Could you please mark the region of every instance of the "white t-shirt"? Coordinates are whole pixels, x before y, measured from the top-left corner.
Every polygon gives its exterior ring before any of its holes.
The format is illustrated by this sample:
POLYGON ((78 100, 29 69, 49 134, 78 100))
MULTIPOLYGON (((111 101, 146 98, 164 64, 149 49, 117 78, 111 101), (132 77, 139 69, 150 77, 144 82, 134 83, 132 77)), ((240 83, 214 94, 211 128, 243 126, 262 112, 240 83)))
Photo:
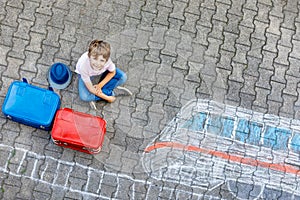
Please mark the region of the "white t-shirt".
POLYGON ((82 80, 85 82, 91 82, 90 77, 93 76, 99 75, 103 73, 107 70, 111 72, 115 71, 116 67, 115 65, 109 57, 108 61, 105 64, 103 68, 100 70, 96 70, 91 67, 90 61, 88 56, 88 52, 85 52, 78 60, 77 65, 76 63, 76 68, 75 72, 81 75, 82 80))

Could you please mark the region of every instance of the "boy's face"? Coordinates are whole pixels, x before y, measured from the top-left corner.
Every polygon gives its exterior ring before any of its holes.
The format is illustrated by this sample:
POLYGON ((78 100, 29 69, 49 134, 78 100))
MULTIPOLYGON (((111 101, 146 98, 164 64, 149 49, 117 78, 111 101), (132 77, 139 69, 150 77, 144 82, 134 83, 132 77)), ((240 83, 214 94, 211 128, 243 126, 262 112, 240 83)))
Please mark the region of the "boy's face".
POLYGON ((97 59, 95 56, 91 56, 90 58, 90 62, 91 66, 94 70, 101 70, 104 66, 106 62, 106 59, 102 57, 104 56, 102 55, 100 55, 100 57, 99 55, 97 59))

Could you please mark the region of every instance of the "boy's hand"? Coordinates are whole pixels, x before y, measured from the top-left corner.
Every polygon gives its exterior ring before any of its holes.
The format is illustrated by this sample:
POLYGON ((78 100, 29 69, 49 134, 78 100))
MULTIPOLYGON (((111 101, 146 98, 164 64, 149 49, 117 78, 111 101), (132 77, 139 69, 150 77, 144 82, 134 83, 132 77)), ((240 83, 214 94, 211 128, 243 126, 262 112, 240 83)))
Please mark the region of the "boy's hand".
POLYGON ((92 93, 96 95, 97 95, 97 91, 95 87, 92 87, 90 91, 92 93))
POLYGON ((102 93, 102 89, 97 85, 94 85, 95 91, 96 96, 97 95, 101 93, 102 93))

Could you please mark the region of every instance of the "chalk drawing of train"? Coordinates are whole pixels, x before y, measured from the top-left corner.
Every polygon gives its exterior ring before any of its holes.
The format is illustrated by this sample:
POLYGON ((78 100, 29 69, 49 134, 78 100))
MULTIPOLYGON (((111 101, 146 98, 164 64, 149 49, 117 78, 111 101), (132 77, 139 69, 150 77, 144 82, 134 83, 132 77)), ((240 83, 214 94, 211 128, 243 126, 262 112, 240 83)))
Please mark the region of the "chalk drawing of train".
POLYGON ((227 184, 229 190, 241 199, 252 197, 252 199, 259 197, 267 198, 267 195, 274 195, 270 198, 276 198, 276 191, 281 198, 294 199, 300 199, 300 121, 272 115, 255 112, 244 108, 237 107, 221 104, 211 100, 203 100, 197 99, 189 102, 184 106, 176 116, 162 131, 145 149, 142 159, 145 171, 151 176, 159 180, 166 180, 199 188, 209 191, 223 184, 227 184), (238 190, 241 191, 248 187, 252 187, 245 196, 245 191, 238 194, 238 190))

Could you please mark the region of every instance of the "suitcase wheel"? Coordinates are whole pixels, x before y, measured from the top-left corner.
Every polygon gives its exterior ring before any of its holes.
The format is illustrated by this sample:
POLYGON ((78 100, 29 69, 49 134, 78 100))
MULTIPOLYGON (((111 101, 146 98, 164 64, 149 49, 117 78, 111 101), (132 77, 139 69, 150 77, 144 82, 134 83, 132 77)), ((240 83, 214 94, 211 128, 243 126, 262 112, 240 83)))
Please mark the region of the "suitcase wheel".
POLYGON ((60 143, 60 141, 58 140, 54 140, 52 136, 51 137, 51 138, 54 143, 54 144, 59 145, 60 143))
POLYGON ((101 147, 97 149, 88 148, 86 147, 82 147, 82 149, 91 153, 95 154, 100 152, 101 151, 101 147))

